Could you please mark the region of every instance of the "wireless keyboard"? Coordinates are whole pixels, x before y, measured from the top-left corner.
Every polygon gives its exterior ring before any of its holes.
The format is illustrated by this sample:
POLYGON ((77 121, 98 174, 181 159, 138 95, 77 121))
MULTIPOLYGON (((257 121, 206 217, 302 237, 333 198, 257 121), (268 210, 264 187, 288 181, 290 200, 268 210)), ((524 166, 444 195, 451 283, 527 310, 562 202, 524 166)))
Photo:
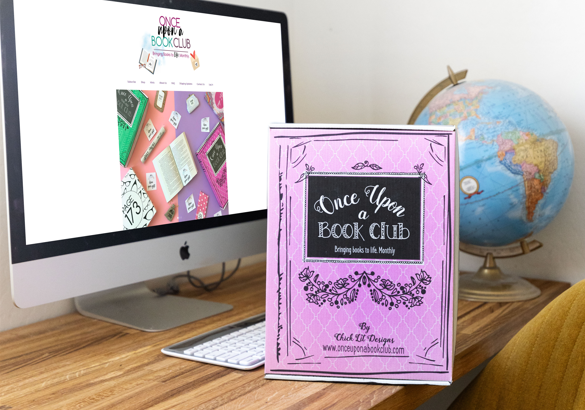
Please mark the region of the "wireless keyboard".
POLYGON ((243 370, 251 370, 264 364, 265 360, 265 313, 261 314, 180 342, 164 348, 161 350, 165 355, 243 370))

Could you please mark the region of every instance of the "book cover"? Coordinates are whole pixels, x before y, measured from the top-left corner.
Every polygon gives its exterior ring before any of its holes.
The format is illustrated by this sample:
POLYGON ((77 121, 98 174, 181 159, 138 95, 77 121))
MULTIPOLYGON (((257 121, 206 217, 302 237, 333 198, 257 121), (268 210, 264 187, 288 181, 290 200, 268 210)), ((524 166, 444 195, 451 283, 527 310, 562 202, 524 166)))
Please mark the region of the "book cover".
POLYGON ((406 384, 450 384, 452 380, 456 315, 456 280, 458 272, 458 148, 454 127, 354 126, 284 124, 271 126, 268 198, 266 327, 266 378, 278 379, 406 384))
POLYGON ((125 230, 147 227, 152 219, 156 215, 156 210, 149 197, 132 168, 131 167, 121 182, 121 192, 123 228, 125 230))
POLYGON ((227 169, 226 160, 225 133, 220 121, 211 132, 197 151, 196 155, 212 188, 214 194, 221 208, 224 209, 228 202, 227 169))
POLYGON ((148 98, 142 91, 136 90, 116 90, 118 128, 119 144, 120 164, 126 168, 136 145, 146 114, 148 106, 148 98))

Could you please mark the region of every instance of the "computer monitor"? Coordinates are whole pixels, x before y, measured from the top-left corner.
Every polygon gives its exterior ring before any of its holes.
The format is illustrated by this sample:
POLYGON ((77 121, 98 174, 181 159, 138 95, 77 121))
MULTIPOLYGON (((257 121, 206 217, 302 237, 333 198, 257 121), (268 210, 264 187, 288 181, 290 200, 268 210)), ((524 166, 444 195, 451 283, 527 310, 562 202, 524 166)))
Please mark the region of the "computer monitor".
POLYGON ((230 306, 170 296, 159 297, 136 283, 265 251, 268 124, 293 121, 287 21, 282 13, 193 0, 0 0, 4 126, 12 293, 15 304, 24 308, 73 297, 81 313, 146 330, 161 330, 225 310, 230 306))

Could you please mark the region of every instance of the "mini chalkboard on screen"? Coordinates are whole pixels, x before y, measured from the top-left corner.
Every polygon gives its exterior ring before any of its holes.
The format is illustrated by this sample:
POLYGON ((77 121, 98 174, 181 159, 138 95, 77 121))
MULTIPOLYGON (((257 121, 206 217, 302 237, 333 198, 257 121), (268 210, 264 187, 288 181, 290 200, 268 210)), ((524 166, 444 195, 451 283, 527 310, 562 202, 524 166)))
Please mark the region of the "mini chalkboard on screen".
POLYGON ((225 163, 226 159, 226 151, 224 143, 220 133, 215 141, 206 154, 209 161, 216 176, 221 168, 225 163))
POLYGON ((130 127, 132 127, 137 112, 140 104, 140 100, 129 90, 116 90, 117 108, 117 113, 120 118, 130 127))

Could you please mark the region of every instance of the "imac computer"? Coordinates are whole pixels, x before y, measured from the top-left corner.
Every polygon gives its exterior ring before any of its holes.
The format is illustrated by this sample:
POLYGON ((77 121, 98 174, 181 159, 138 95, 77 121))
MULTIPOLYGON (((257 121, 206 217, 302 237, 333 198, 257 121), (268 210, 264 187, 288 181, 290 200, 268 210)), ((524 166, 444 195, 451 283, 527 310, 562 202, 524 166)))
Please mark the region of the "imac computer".
POLYGON ((74 297, 80 313, 145 330, 163 330, 232 308, 228 305, 170 296, 158 296, 144 287, 144 281, 266 251, 266 226, 268 125, 273 122, 293 122, 287 20, 282 13, 194 0, 0 0, 4 134, 12 293, 15 305, 25 308, 74 297))

